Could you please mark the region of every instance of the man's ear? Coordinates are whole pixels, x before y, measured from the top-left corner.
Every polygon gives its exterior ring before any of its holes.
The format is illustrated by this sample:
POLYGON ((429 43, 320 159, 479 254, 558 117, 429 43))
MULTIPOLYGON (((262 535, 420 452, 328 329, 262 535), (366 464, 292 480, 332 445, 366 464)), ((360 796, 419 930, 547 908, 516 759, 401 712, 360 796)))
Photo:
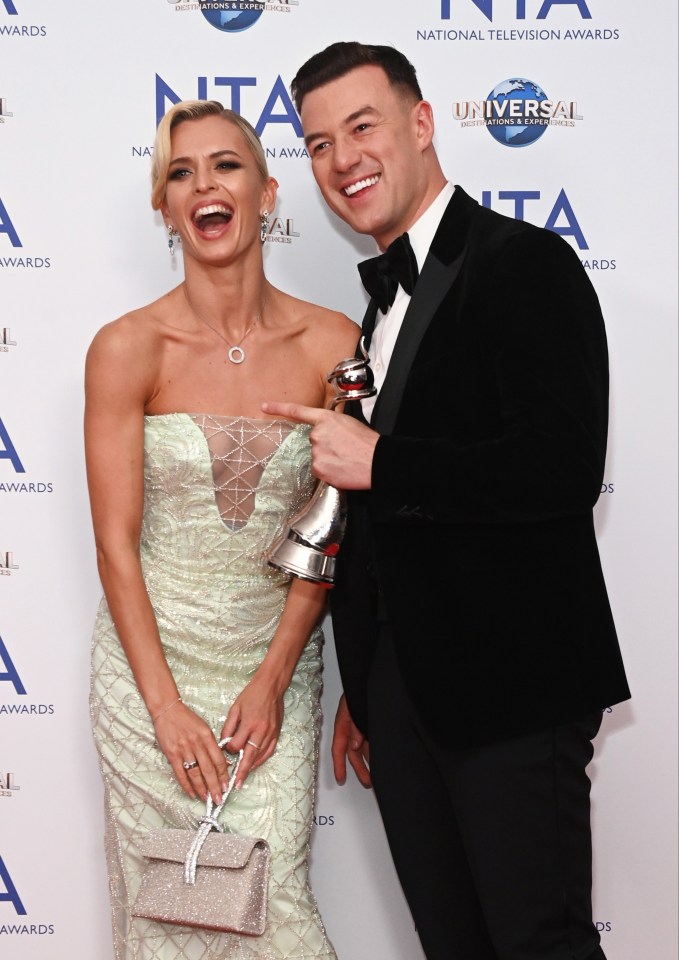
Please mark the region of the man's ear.
POLYGON ((422 100, 417 103, 413 109, 414 120, 417 126, 417 136, 420 149, 423 151, 429 147, 433 141, 434 131, 434 125, 433 110, 431 104, 427 101, 422 100))

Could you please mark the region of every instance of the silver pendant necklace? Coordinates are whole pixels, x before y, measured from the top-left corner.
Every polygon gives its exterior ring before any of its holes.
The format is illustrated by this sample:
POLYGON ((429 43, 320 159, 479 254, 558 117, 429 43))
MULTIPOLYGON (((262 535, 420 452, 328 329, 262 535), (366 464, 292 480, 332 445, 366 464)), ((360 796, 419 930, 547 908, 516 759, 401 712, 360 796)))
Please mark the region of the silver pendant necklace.
POLYGON ((229 346, 228 355, 228 359, 234 364, 238 365, 244 362, 246 358, 246 354, 241 345, 260 319, 261 314, 259 314, 248 328, 243 336, 237 344, 231 345, 221 333, 203 318, 203 322, 225 342, 229 346))
POLYGON ((245 350, 241 347, 244 341, 254 328, 261 318, 263 311, 263 304, 260 312, 247 329, 237 344, 231 344, 221 332, 211 324, 200 314, 195 309, 189 302, 192 311, 202 322, 226 343, 229 348, 228 354, 228 358, 233 364, 240 365, 245 361, 246 357, 245 350))

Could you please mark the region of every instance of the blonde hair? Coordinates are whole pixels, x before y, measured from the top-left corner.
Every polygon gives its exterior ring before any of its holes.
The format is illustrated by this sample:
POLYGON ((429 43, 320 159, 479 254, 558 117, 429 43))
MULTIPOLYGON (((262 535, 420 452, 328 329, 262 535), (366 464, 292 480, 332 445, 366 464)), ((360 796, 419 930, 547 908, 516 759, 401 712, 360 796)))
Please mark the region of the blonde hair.
POLYGON ((152 188, 151 201, 154 211, 159 209, 165 197, 171 154, 171 131, 182 122, 202 119, 209 116, 219 116, 236 126, 244 136, 263 182, 270 178, 263 148, 260 139, 252 125, 240 115, 231 110, 223 108, 222 104, 216 101, 189 100, 177 103, 164 115, 158 127, 154 147, 151 174, 152 188))

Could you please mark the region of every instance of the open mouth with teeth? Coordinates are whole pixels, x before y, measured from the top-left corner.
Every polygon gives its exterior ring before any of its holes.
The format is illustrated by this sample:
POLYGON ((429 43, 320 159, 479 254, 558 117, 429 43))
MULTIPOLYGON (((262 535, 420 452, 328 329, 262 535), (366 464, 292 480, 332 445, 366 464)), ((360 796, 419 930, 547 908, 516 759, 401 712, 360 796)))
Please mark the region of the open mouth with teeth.
POLYGON ((352 197, 368 188, 373 186, 378 183, 381 175, 376 175, 353 183, 346 187, 342 191, 346 197, 352 197))
POLYGON ((195 225, 201 233, 208 235, 220 232, 230 221, 233 217, 233 211, 227 206, 223 204, 212 204, 200 208, 194 212, 192 219, 195 225))

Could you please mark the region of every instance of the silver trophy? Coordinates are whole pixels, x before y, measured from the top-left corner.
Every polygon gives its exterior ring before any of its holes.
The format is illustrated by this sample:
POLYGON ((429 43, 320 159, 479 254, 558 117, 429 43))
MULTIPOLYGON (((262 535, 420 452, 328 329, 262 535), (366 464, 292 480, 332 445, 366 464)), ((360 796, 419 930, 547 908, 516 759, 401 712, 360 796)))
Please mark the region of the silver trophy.
MULTIPOLYGON (((268 564, 301 579, 332 586, 334 581, 335 561, 345 531, 347 512, 346 494, 323 481, 319 481, 308 503, 289 523, 284 534, 274 543, 267 556, 268 564)), ((334 410, 337 405, 348 400, 367 398, 376 394, 372 371, 368 364, 369 358, 362 337, 359 345, 362 358, 354 357, 341 360, 327 377, 328 382, 333 383, 337 394, 329 407, 334 410)))

